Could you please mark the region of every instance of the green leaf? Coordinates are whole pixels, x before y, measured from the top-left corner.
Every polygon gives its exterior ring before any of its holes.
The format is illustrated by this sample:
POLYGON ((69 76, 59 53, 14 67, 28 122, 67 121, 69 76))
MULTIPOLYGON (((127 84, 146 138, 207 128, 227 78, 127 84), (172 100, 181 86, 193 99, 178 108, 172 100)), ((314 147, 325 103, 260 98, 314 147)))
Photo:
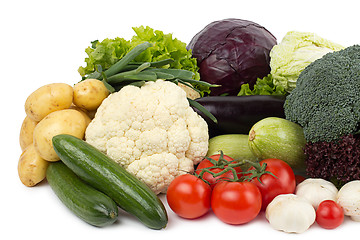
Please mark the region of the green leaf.
POLYGON ((210 118, 213 122, 218 123, 217 119, 204 107, 199 103, 193 100, 188 98, 189 104, 200 111, 201 112, 206 116, 210 118))
MULTIPOLYGON (((153 47, 150 47, 137 56, 133 61, 136 65, 136 62, 156 62, 153 67, 160 67, 164 69, 182 69, 192 72, 192 76, 190 78, 194 80, 199 80, 200 78, 199 70, 196 59, 192 57, 191 51, 186 49, 186 44, 178 39, 173 37, 172 34, 166 34, 161 31, 147 27, 141 26, 133 28, 135 35, 128 41, 119 37, 112 39, 105 39, 101 41, 93 41, 90 47, 85 50, 87 56, 85 59, 86 66, 82 67, 79 67, 78 71, 83 78, 93 73, 97 64, 101 64, 104 72, 121 59, 132 49, 136 46, 145 42, 151 43, 153 47)), ((204 85, 191 84, 200 90, 202 96, 206 93, 210 92, 209 87, 204 85)), ((127 71, 136 68, 128 64, 125 70, 127 71)))
POLYGON ((238 92, 238 96, 255 95, 274 95, 283 96, 288 94, 282 86, 276 86, 274 85, 272 76, 270 74, 262 78, 258 78, 255 85, 253 90, 250 89, 249 84, 244 84, 242 85, 239 93, 238 92))

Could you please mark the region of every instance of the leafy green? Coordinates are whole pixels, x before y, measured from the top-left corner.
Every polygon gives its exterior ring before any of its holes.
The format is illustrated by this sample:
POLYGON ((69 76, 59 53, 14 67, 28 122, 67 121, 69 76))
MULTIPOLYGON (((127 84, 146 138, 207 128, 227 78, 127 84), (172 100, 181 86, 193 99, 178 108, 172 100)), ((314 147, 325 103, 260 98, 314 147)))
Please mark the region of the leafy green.
POLYGON ((255 85, 253 90, 250 89, 249 84, 243 84, 239 93, 238 92, 238 96, 255 95, 278 95, 280 96, 287 95, 287 93, 284 88, 283 86, 275 86, 273 82, 273 79, 271 73, 263 78, 258 78, 255 85))
POLYGON ((82 77, 84 77, 96 71, 97 64, 101 66, 102 70, 105 70, 109 68, 118 61, 129 51, 130 47, 130 42, 118 37, 114 39, 109 39, 107 38, 100 42, 96 40, 92 42, 91 41, 92 45, 86 48, 85 51, 88 56, 85 59, 86 67, 79 67, 78 71, 82 77))
MULTIPOLYGON (((135 58, 134 63, 141 64, 145 62, 156 62, 165 60, 169 63, 160 68, 164 68, 181 69, 190 71, 194 73, 192 79, 199 80, 200 76, 198 72, 199 69, 197 65, 196 59, 192 57, 191 51, 187 51, 185 43, 173 37, 172 34, 166 34, 161 31, 153 29, 149 27, 139 26, 141 27, 133 27, 135 34, 129 42, 123 38, 118 37, 114 39, 109 39, 107 38, 102 41, 93 41, 91 45, 85 51, 88 56, 85 59, 86 67, 79 67, 78 71, 83 78, 87 78, 96 72, 97 66, 99 64, 104 72, 121 59, 134 48, 142 43, 147 42, 151 43, 152 45, 135 58), (174 61, 167 61, 170 59, 174 61)), ((202 84, 192 84, 198 89, 203 96, 205 93, 209 93, 209 87, 202 84)))
POLYGON ((270 65, 274 83, 277 86, 282 86, 287 92, 291 92, 296 87, 296 83, 300 73, 304 68, 317 59, 319 59, 327 53, 343 49, 344 47, 321 37, 313 33, 306 32, 289 31, 284 37, 281 42, 273 47, 270 53, 270 65))

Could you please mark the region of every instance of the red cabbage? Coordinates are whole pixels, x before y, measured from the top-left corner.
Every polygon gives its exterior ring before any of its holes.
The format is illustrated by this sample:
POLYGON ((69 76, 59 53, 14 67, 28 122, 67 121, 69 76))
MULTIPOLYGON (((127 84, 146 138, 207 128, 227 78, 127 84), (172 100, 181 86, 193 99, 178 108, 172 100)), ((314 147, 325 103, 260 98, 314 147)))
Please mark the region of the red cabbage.
POLYGON ((251 89, 258 78, 262 78, 270 73, 270 58, 269 53, 273 46, 277 44, 276 39, 267 29, 256 23, 245 20, 231 18, 213 22, 208 25, 193 37, 187 48, 192 50, 193 57, 197 59, 201 80, 214 84, 222 85, 221 87, 211 88, 211 95, 237 95, 241 89, 241 85, 248 83, 251 89))

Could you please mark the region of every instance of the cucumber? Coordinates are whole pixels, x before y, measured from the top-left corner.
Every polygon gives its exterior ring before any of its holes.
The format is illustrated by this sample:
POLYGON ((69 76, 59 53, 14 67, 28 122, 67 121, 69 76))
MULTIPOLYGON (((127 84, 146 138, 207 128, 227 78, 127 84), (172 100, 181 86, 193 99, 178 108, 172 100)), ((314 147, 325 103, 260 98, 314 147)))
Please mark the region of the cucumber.
POLYGON ((60 200, 64 203, 64 205, 70 209, 73 213, 86 222, 97 227, 103 227, 111 224, 115 222, 118 216, 118 208, 115 202, 109 197, 88 185, 81 180, 66 166, 61 162, 54 162, 49 165, 47 169, 46 176, 48 182, 51 187, 60 200))
POLYGON ((104 193, 114 200, 119 207, 138 218, 143 224, 152 229, 161 229, 166 227, 168 220, 166 209, 161 201, 153 191, 149 187, 127 171, 111 159, 91 145, 80 139, 70 135, 63 134, 55 136, 52 140, 55 151, 63 162, 83 180, 98 190, 104 193))
POLYGON ((269 158, 276 158, 284 161, 290 165, 293 169, 293 170, 302 172, 305 167, 305 161, 306 157, 303 151, 306 143, 302 127, 299 125, 283 118, 269 117, 259 121, 250 129, 249 136, 249 146, 254 155, 261 160, 269 158))
MULTIPOLYGON (((225 134, 223 135, 219 135, 210 139, 209 141, 209 145, 208 149, 207 156, 209 156, 220 153, 220 149, 226 155, 231 156, 235 161, 248 160, 256 163, 257 159, 252 152, 249 147, 248 142, 248 134, 225 134)), ((245 164, 240 167, 244 170, 248 169, 250 166, 249 164, 245 164)))

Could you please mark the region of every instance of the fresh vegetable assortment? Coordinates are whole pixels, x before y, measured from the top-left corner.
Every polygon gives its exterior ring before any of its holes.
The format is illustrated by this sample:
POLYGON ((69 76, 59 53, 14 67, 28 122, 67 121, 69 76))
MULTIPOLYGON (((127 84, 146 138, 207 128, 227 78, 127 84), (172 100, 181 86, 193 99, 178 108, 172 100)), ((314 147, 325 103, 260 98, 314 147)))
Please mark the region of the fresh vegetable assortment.
POLYGON ((359 103, 360 71, 360 45, 354 45, 339 51, 327 54, 323 57, 313 62, 300 73, 297 83, 297 86, 286 99, 284 107, 286 119, 297 123, 302 127, 306 141, 306 145, 304 151, 307 156, 307 172, 309 176, 333 181, 346 182, 359 179, 360 175, 359 140, 358 140, 360 113, 359 103))
POLYGON ((25 101, 25 117, 21 126, 19 142, 22 152, 18 164, 18 174, 21 181, 27 187, 35 186, 46 178, 52 190, 74 214, 89 224, 99 227, 108 226, 121 217, 118 207, 132 215, 148 228, 157 230, 167 228, 168 214, 164 204, 157 195, 166 194, 167 204, 178 217, 190 220, 209 214, 230 225, 242 225, 256 219, 261 211, 273 229, 291 233, 302 233, 315 224, 326 229, 334 229, 342 224, 346 215, 355 221, 360 221, 360 174, 359 115, 360 45, 345 47, 312 33, 289 31, 280 43, 265 27, 250 21, 232 18, 212 22, 194 36, 188 45, 168 34, 144 26, 132 28, 136 32, 129 42, 121 37, 93 41, 86 51, 86 66, 79 67, 80 79, 72 86, 65 83, 50 83, 35 90, 25 101))

